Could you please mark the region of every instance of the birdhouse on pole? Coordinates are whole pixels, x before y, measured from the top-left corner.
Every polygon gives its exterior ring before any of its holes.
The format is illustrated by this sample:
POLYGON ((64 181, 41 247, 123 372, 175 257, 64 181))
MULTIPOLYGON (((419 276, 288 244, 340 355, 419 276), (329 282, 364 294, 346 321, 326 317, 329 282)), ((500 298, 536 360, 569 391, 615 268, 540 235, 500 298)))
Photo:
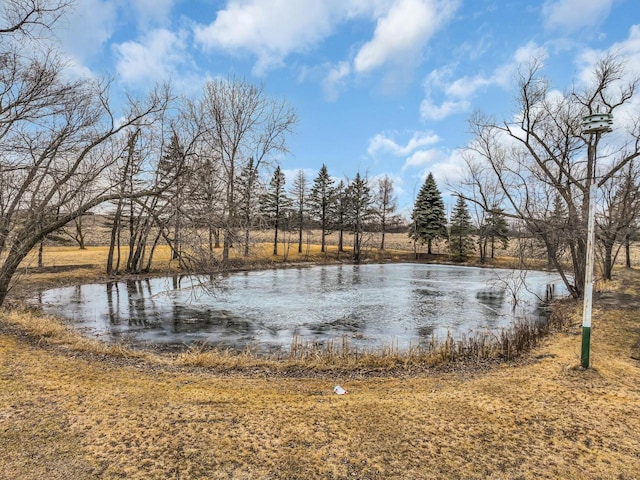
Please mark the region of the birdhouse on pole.
POLYGON ((585 134, 599 133, 612 132, 613 117, 611 113, 597 113, 592 115, 583 116, 582 129, 582 133, 585 134))

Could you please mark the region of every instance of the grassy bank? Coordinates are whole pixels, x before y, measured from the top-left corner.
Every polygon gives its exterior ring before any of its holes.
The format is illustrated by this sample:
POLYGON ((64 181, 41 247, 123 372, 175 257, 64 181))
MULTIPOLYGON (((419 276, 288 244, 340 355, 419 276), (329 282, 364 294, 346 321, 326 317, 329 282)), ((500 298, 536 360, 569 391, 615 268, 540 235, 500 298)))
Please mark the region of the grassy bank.
MULTIPOLYGON (((575 309, 568 309, 571 326, 544 339, 537 348, 515 362, 421 370, 399 369, 392 375, 363 374, 356 369, 319 369, 307 375, 283 367, 255 364, 246 369, 218 368, 197 357, 199 353, 167 356, 99 344, 77 336, 60 324, 42 320, 31 311, 0 312, 0 446, 0 479, 89 479, 93 478, 172 479, 246 478, 251 479, 413 478, 508 479, 571 478, 640 479, 640 344, 640 273, 623 270, 595 303, 591 370, 580 369, 580 328, 575 309), (331 392, 338 383, 350 392, 340 397, 331 392)), ((42 282, 63 282, 60 273, 40 272, 42 282)), ((238 356, 228 362, 243 362, 238 356)))

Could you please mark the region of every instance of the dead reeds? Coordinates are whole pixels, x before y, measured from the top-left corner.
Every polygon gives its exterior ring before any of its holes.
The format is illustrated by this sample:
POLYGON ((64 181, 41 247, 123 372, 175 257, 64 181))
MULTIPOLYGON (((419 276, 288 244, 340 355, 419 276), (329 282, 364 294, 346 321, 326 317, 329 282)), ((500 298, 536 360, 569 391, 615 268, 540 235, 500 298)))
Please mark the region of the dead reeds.
POLYGON ((433 336, 426 342, 403 349, 395 342, 375 348, 364 348, 355 344, 346 336, 321 341, 309 341, 294 335, 289 347, 268 351, 261 351, 257 346, 238 351, 202 344, 194 344, 179 355, 176 360, 180 365, 237 370, 263 368, 279 371, 295 369, 310 372, 336 371, 375 372, 426 369, 453 363, 477 363, 491 361, 511 361, 532 350, 551 332, 564 329, 571 322, 571 314, 565 307, 542 320, 521 320, 499 331, 483 330, 454 338, 450 331, 443 340, 433 336))

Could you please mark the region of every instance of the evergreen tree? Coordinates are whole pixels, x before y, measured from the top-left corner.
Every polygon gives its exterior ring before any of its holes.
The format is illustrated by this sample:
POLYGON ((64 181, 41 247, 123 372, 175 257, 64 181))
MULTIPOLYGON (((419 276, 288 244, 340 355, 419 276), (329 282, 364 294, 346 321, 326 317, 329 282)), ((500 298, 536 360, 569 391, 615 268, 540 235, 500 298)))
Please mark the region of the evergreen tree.
POLYGON ((346 189, 347 201, 347 216, 349 224, 354 235, 353 248, 353 260, 358 263, 361 259, 362 237, 366 224, 373 212, 371 207, 372 201, 370 190, 367 179, 361 177, 359 171, 353 180, 346 189))
POLYGON ((478 232, 479 237, 478 242, 481 262, 485 263, 487 255, 487 250, 490 246, 490 258, 494 259, 495 247, 496 242, 500 242, 502 248, 506 248, 508 244, 508 232, 509 228, 503 210, 495 204, 487 213, 482 224, 480 226, 478 232))
POLYGON ((509 234, 509 227, 504 214, 504 210, 501 208, 493 208, 488 214, 486 223, 488 227, 486 233, 490 241, 491 249, 490 257, 494 259, 495 247, 496 242, 500 242, 501 246, 503 249, 507 248, 509 241, 508 232, 509 234))
POLYGON ((556 193, 553 197, 551 204, 551 209, 544 218, 544 221, 549 228, 548 238, 546 244, 548 266, 551 267, 554 265, 554 258, 562 257, 569 243, 574 230, 568 221, 569 217, 566 203, 560 194, 556 193))
POLYGON ((248 162, 243 168, 239 176, 236 181, 236 191, 238 202, 237 214, 240 225, 244 228, 244 256, 249 256, 250 232, 255 222, 256 213, 259 207, 258 190, 258 173, 253 158, 250 158, 248 162))
POLYGON ((261 210, 266 219, 270 222, 274 229, 274 242, 273 255, 277 255, 278 236, 279 230, 283 222, 286 218, 286 214, 287 208, 291 205, 285 189, 285 176, 278 165, 275 171, 266 192, 261 199, 261 210))
POLYGON ((160 160, 158 167, 160 185, 167 185, 167 189, 165 193, 167 199, 169 216, 165 222, 165 227, 169 227, 172 222, 173 226, 173 237, 169 243, 172 250, 172 259, 179 259, 182 251, 181 231, 185 181, 184 180, 185 153, 177 134, 174 132, 171 137, 170 143, 166 148, 164 154, 160 160))
POLYGON ((427 243, 427 254, 432 255, 432 241, 441 238, 447 238, 446 218, 443 200, 432 173, 429 173, 417 196, 414 208, 411 216, 412 222, 410 229, 410 236, 414 241, 418 241, 423 244, 427 243))
POLYGON ((346 186, 343 180, 340 180, 335 190, 335 228, 338 232, 338 254, 344 251, 344 243, 343 239, 346 226, 346 221, 348 202, 346 186))
POLYGON ((305 217, 308 207, 308 185, 306 176, 303 170, 298 170, 292 185, 291 194, 295 211, 294 225, 298 228, 298 253, 302 253, 303 233, 305 225, 305 217))
POLYGON ((464 261, 473 250, 473 242, 471 238, 474 229, 465 199, 459 196, 454 207, 451 218, 449 247, 454 260, 459 261, 464 261))
POLYGON ((314 180, 311 190, 309 201, 310 212, 314 219, 320 223, 321 229, 321 252, 325 252, 325 236, 331 233, 330 227, 333 221, 335 200, 335 188, 333 187, 334 181, 328 173, 326 166, 323 164, 317 176, 314 180))

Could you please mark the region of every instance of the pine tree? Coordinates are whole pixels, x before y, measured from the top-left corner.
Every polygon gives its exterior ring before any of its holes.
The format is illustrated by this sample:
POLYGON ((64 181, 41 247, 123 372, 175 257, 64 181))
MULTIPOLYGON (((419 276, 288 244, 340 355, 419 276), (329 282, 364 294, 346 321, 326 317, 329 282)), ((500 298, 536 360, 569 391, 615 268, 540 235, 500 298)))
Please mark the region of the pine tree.
POLYGON ((359 171, 353 180, 346 189, 347 201, 347 216, 349 224, 354 235, 353 248, 353 261, 358 262, 361 260, 362 236, 367 222, 370 218, 373 212, 371 207, 372 202, 369 185, 366 178, 361 178, 359 171))
POLYGON ((343 239, 346 226, 346 221, 348 201, 345 182, 341 179, 335 189, 335 228, 338 232, 338 255, 344 251, 344 243, 343 239))
POLYGON ((493 208, 488 214, 486 223, 488 227, 486 233, 490 240, 491 248, 491 254, 490 256, 493 260, 495 251, 495 245, 496 241, 500 242, 503 249, 507 248, 509 241, 508 232, 509 234, 509 227, 504 214, 504 210, 501 208, 493 208))
POLYGON ((239 222, 244 229, 244 256, 249 256, 250 232, 255 221, 255 217, 259 206, 258 191, 258 173, 252 157, 243 168, 239 176, 236 180, 236 193, 238 200, 238 204, 237 213, 239 222))
POLYGON ((508 244, 508 232, 509 228, 504 214, 504 210, 495 205, 488 212, 478 230, 478 241, 481 263, 485 263, 487 255, 487 250, 490 246, 490 258, 494 258, 496 242, 500 242, 502 248, 506 248, 508 244))
POLYGON ((451 217, 450 234, 449 248, 454 260, 459 261, 464 261, 473 250, 473 242, 471 238, 474 229, 468 209, 464 198, 459 196, 454 207, 451 217))
POLYGON ((335 188, 333 187, 334 181, 328 173, 326 165, 323 164, 317 176, 314 180, 309 199, 310 212, 314 219, 320 223, 321 229, 321 252, 325 252, 325 243, 326 235, 330 234, 335 208, 335 188))
POLYGON ((270 222, 275 230, 274 237, 274 242, 273 255, 277 255, 278 236, 279 230, 286 217, 287 208, 291 205, 285 189, 285 176, 278 165, 273 175, 266 193, 261 197, 261 210, 263 214, 270 222))
POLYGON ((170 246, 172 250, 172 259, 179 259, 182 249, 181 233, 183 205, 184 200, 183 196, 185 184, 184 179, 185 153, 183 148, 180 143, 178 135, 174 132, 168 145, 158 165, 159 179, 159 184, 168 186, 165 193, 169 207, 170 216, 166 221, 165 226, 169 227, 169 223, 173 223, 173 238, 170 246))
POLYGON ((427 254, 432 255, 432 241, 441 238, 447 238, 446 218, 443 200, 432 173, 429 173, 417 196, 413 212, 411 216, 412 222, 410 229, 410 236, 414 241, 418 241, 423 244, 427 243, 427 254))
POLYGON ((293 203, 296 213, 294 223, 298 230, 298 253, 302 253, 303 233, 305 225, 305 215, 307 214, 308 206, 308 184, 306 176, 303 170, 298 170, 298 171, 293 181, 291 192, 293 203))

